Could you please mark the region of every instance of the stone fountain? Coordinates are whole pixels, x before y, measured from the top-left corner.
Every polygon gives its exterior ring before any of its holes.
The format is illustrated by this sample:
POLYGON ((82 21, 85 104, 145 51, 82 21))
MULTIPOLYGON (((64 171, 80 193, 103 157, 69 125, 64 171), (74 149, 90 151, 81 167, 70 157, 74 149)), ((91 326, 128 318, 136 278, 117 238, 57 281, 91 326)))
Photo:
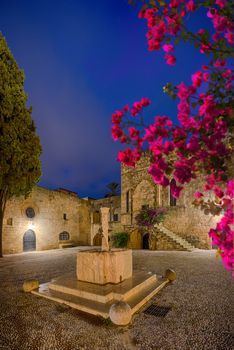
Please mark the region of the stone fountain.
POLYGON ((132 277, 132 251, 128 249, 110 249, 108 239, 109 223, 108 225, 109 212, 109 208, 105 207, 101 208, 102 228, 102 242, 101 249, 81 251, 77 253, 77 279, 81 281, 93 283, 100 285, 104 285, 109 283, 116 284, 120 283, 127 279, 132 277))
POLYGON ((111 319, 114 324, 121 325, 125 325, 130 322, 133 314, 137 311, 169 282, 169 278, 159 278, 154 274, 150 272, 132 270, 132 250, 128 249, 110 249, 108 241, 108 228, 109 208, 101 208, 102 228, 102 244, 100 249, 90 249, 77 252, 77 259, 76 274, 70 273, 57 278, 48 283, 41 284, 38 288, 32 291, 33 293, 60 303, 66 304, 71 307, 87 313, 111 319))

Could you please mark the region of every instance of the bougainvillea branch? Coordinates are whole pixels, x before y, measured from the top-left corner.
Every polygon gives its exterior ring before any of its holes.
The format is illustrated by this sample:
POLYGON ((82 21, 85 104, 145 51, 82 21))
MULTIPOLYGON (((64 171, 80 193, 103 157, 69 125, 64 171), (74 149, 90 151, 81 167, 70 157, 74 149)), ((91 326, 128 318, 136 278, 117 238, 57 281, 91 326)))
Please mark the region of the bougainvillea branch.
POLYGON ((143 227, 150 228, 154 228, 155 224, 162 222, 167 212, 168 211, 164 208, 143 208, 140 212, 140 213, 136 215, 135 219, 138 226, 143 227))
POLYGON ((231 2, 225 0, 193 1, 175 0, 167 1, 150 1, 149 5, 145 4, 139 14, 139 19, 145 19, 147 23, 147 38, 149 51, 163 50, 165 54, 165 62, 170 65, 176 65, 175 47, 182 41, 187 41, 196 46, 200 53, 209 57, 209 63, 204 65, 191 75, 191 82, 188 86, 183 82, 174 87, 170 82, 164 88, 164 92, 178 101, 177 107, 178 111, 176 125, 168 116, 156 116, 152 124, 146 125, 142 113, 151 102, 146 96, 134 104, 131 108, 127 105, 112 115, 112 135, 113 139, 129 145, 125 150, 118 153, 118 160, 128 166, 134 166, 141 157, 143 150, 149 150, 151 162, 148 171, 156 184, 163 186, 170 186, 172 195, 178 199, 185 184, 200 176, 204 176, 204 187, 195 193, 194 204, 206 210, 215 215, 223 215, 216 227, 209 231, 213 244, 217 245, 224 264, 227 269, 232 269, 234 262, 234 253, 233 242, 234 232, 232 228, 234 223, 233 212, 234 182, 229 171, 233 149, 232 133, 233 129, 233 110, 234 106, 233 91, 233 82, 234 74, 229 61, 234 55, 233 45, 234 39, 232 17, 233 8, 231 2), (213 30, 201 28, 195 33, 187 30, 185 24, 187 16, 202 8, 206 10, 207 20, 212 22, 213 30), (212 191, 214 200, 206 202, 203 198, 206 191, 212 191), (171 177, 175 179, 176 183, 170 182, 171 177))

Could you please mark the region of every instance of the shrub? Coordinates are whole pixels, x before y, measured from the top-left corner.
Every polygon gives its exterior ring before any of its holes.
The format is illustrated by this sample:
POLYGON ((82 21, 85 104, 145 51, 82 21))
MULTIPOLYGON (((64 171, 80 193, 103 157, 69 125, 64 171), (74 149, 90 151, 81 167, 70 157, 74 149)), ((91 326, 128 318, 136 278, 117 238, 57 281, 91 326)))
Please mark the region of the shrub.
POLYGON ((128 233, 124 232, 120 232, 116 233, 111 237, 112 241, 113 247, 118 248, 122 248, 127 247, 127 245, 129 237, 128 233))
POLYGON ((156 224, 162 221, 163 221, 164 218, 167 210, 164 208, 143 208, 140 212, 135 218, 138 225, 141 226, 150 228, 154 226, 156 224))

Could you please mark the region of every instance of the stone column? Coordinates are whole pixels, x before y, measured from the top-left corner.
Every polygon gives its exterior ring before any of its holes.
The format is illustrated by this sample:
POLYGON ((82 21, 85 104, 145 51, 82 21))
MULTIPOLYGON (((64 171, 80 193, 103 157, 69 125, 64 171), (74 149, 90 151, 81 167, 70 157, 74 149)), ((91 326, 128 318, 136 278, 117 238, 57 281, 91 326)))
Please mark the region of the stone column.
POLYGON ((99 210, 101 211, 101 215, 102 231, 102 243, 101 250, 104 251, 109 251, 108 233, 109 225, 109 210, 111 210, 107 207, 103 207, 99 210))

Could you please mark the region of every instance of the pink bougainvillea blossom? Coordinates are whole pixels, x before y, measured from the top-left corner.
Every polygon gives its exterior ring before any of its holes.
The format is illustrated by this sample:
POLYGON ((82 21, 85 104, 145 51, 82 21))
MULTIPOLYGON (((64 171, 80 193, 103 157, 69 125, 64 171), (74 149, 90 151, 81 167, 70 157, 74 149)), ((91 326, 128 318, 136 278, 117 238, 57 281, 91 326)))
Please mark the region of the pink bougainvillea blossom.
POLYGON ((197 191, 194 193, 194 197, 197 199, 201 199, 203 196, 203 194, 201 192, 197 191))
POLYGON ((196 7, 196 6, 193 0, 189 0, 186 4, 186 9, 188 12, 191 11, 195 11, 196 7))
POLYGON ((234 265, 234 249, 233 245, 234 233, 231 227, 234 221, 233 215, 234 181, 229 179, 226 173, 228 160, 230 163, 231 147, 228 141, 233 110, 233 83, 234 75, 228 60, 232 54, 231 47, 234 43, 234 26, 231 19, 229 6, 227 0, 216 0, 211 2, 199 4, 192 0, 171 0, 167 2, 163 1, 151 6, 145 5, 139 14, 139 18, 146 20, 147 26, 147 31, 146 35, 149 51, 163 50, 166 63, 172 66, 176 64, 175 47, 183 40, 191 42, 209 59, 195 72, 191 76, 191 84, 187 85, 183 81, 173 88, 171 83, 165 87, 165 92, 177 100, 178 120, 175 124, 170 117, 157 115, 151 123, 142 122, 143 117, 142 112, 152 101, 145 97, 133 103, 130 109, 127 104, 122 110, 116 111, 112 116, 112 135, 113 139, 129 145, 127 149, 118 153, 118 160, 127 166, 134 166, 146 149, 149 153, 151 163, 148 171, 155 183, 162 186, 170 186, 170 193, 178 199, 184 186, 204 173, 204 182, 203 191, 197 190, 194 194, 196 205, 203 205, 206 199, 202 192, 210 191, 214 199, 213 204, 219 213, 220 217, 216 226, 208 231, 213 244, 218 246, 218 250, 223 262, 227 269, 232 269, 234 265), (212 25, 212 30, 201 28, 193 34, 186 29, 185 21, 202 6, 206 8, 207 19, 212 25), (130 118, 125 126, 126 118, 130 118), (171 177, 176 181, 170 182, 171 177))
POLYGON ((183 187, 179 186, 178 186, 172 182, 170 184, 170 189, 171 193, 174 198, 178 199, 180 195, 181 190, 182 192, 183 187))
POLYGON ((124 164, 128 166, 130 166, 134 167, 136 162, 140 159, 140 154, 138 152, 134 151, 133 151, 129 148, 124 151, 122 151, 118 152, 118 157, 117 159, 124 164))
POLYGON ((176 63, 176 59, 174 55, 168 54, 166 54, 165 57, 166 63, 169 65, 174 65, 176 63))
POLYGON ((113 125, 112 128, 112 137, 115 141, 119 139, 123 134, 123 133, 119 126, 117 125, 113 125))
POLYGON ((228 0, 216 0, 215 3, 221 8, 222 8, 226 5, 227 1, 228 0))
POLYGON ((230 180, 227 185, 226 195, 230 197, 232 199, 234 199, 234 180, 230 180))
POLYGON ((122 111, 117 111, 113 114, 112 115, 112 122, 113 124, 118 123, 116 124, 120 123, 124 114, 122 111))
POLYGON ((172 52, 174 49, 173 45, 169 44, 164 44, 163 47, 162 47, 165 52, 168 53, 172 52))
POLYGON ((135 127, 130 127, 129 130, 128 128, 129 134, 132 140, 137 140, 139 137, 139 132, 135 127))
POLYGON ((193 86, 197 88, 198 87, 201 85, 203 77, 203 73, 200 71, 195 73, 192 76, 192 78, 193 86))

